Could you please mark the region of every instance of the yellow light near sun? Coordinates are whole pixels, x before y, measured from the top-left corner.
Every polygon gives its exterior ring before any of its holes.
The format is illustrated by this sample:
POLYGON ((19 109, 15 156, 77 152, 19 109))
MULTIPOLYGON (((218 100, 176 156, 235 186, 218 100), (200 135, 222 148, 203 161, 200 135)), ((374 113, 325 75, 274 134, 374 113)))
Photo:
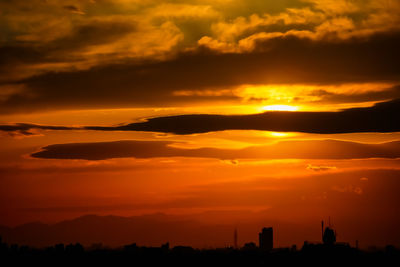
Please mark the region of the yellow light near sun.
POLYGON ((261 109, 264 111, 297 111, 298 109, 298 107, 297 106, 283 105, 269 105, 267 106, 263 106, 261 109))
POLYGON ((273 137, 284 137, 288 136, 288 134, 280 132, 270 132, 269 135, 273 137))
POLYGON ((291 132, 290 133, 278 132, 266 132, 265 135, 269 136, 267 137, 278 138, 286 138, 296 136, 296 134, 291 132))

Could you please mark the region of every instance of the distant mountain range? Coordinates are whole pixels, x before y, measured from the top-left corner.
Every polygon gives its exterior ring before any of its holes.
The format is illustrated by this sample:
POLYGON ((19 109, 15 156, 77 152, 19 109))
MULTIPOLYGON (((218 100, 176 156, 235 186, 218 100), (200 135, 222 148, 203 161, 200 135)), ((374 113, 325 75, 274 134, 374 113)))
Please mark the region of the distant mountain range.
MULTIPOLYGON (((0 227, 0 234, 3 238, 4 242, 37 247, 42 247, 62 243, 66 244, 79 242, 85 246, 102 243, 107 246, 116 247, 134 243, 145 246, 159 246, 165 242, 169 242, 173 245, 190 245, 196 247, 221 246, 227 246, 232 244, 233 232, 234 226, 220 223, 216 220, 215 224, 212 225, 201 222, 201 218, 196 218, 196 216, 183 216, 159 214, 146 215, 130 217, 108 216, 87 215, 70 220, 66 220, 55 224, 46 224, 38 222, 25 224, 13 228, 7 227, 0 227)), ((258 226, 254 226, 254 233, 249 234, 255 239, 250 241, 255 241, 257 237, 258 226)), ((243 238, 244 233, 241 233, 243 238)))
MULTIPOLYGON (((168 215, 160 213, 128 217, 109 215, 110 216, 86 215, 70 220, 66 220, 52 224, 37 222, 28 223, 15 227, 0 226, 0 235, 5 243, 12 244, 27 245, 40 248, 61 243, 67 244, 74 243, 80 243, 86 247, 102 245, 108 247, 115 248, 135 243, 139 246, 160 246, 168 241, 171 247, 176 246, 191 246, 197 248, 211 248, 232 246, 236 227, 238 231, 238 242, 240 247, 246 243, 253 242, 258 243, 258 233, 264 227, 274 227, 274 247, 288 247, 294 244, 301 247, 304 241, 318 242, 321 240, 320 221, 314 219, 310 223, 279 221, 275 220, 269 215, 273 210, 256 212, 242 210, 212 211, 202 212, 185 215, 168 215)), ((355 236, 363 236, 362 245, 366 248, 370 243, 382 246, 393 243, 397 240, 398 233, 391 232, 392 241, 388 236, 384 226, 379 233, 383 237, 378 240, 375 236, 363 235, 363 228, 358 232, 351 228, 343 228, 343 223, 338 222, 342 227, 338 228, 339 234, 339 241, 351 242, 356 240, 355 236)))
POLYGON ((180 218, 172 218, 166 215, 160 214, 130 217, 86 215, 72 220, 63 221, 55 224, 33 223, 25 224, 14 228, 0 227, 0 234, 5 242, 22 244, 39 247, 51 245, 58 243, 72 243, 79 242, 87 246, 96 243, 102 243, 111 246, 119 246, 136 242, 141 245, 152 245, 161 244, 169 241, 178 244, 185 244, 189 240, 193 241, 199 245, 206 245, 196 242, 196 240, 205 240, 209 239, 215 241, 215 237, 212 233, 216 231, 227 231, 223 226, 214 226, 212 230, 209 226, 201 225, 200 223, 180 218))

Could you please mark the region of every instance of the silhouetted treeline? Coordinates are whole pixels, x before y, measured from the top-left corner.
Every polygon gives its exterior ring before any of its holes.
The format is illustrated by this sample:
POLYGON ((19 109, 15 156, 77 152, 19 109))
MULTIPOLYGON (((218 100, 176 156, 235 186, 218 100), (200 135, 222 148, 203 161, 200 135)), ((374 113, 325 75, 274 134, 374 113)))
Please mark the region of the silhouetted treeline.
POLYGON ((127 266, 239 266, 269 266, 273 264, 316 264, 323 265, 352 263, 357 264, 376 264, 376 266, 389 265, 395 266, 395 264, 400 262, 400 251, 391 245, 381 250, 364 251, 344 245, 305 244, 300 250, 293 248, 276 249, 268 251, 249 244, 239 249, 228 248, 216 249, 196 249, 186 246, 177 246, 170 248, 168 243, 158 247, 144 247, 133 244, 116 249, 111 249, 98 244, 85 248, 79 244, 57 244, 50 247, 39 249, 26 246, 10 245, 0 242, 0 258, 2 262, 23 263, 34 263, 58 265, 67 264, 110 264, 110 266, 122 265, 127 266))

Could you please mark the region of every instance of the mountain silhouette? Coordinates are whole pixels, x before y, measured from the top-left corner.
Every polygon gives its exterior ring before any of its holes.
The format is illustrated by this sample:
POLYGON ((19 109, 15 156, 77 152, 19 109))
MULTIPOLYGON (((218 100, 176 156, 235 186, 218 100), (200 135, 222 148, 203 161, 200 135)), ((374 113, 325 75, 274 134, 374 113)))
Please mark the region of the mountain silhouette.
POLYGON ((223 240, 219 239, 213 234, 217 231, 221 233, 225 233, 229 242, 232 230, 222 225, 209 226, 182 216, 172 216, 161 214, 148 215, 128 217, 86 215, 72 220, 68 220, 53 224, 35 223, 24 224, 13 228, 7 227, 0 227, 0 234, 6 242, 26 245, 38 247, 42 247, 60 243, 74 243, 78 242, 86 246, 89 246, 96 243, 102 243, 109 246, 116 247, 135 242, 139 244, 148 246, 160 244, 170 241, 177 245, 182 245, 187 244, 190 239, 192 245, 199 246, 205 246, 207 243, 218 242, 223 244, 223 240))
POLYGON ((167 242, 174 246, 184 246, 188 245, 199 248, 231 246, 233 241, 232 237, 235 226, 233 222, 240 222, 239 229, 239 244, 252 241, 256 243, 258 231, 267 221, 279 225, 281 244, 293 244, 292 242, 300 244, 307 238, 318 237, 319 233, 312 225, 308 226, 274 220, 263 212, 254 212, 242 210, 236 211, 208 211, 184 215, 168 215, 160 213, 128 217, 112 216, 85 215, 71 220, 66 220, 52 224, 48 224, 36 222, 25 224, 15 227, 0 227, 0 234, 5 242, 31 246, 40 248, 60 243, 68 244, 78 242, 85 246, 101 243, 106 246, 117 247, 135 243, 142 246, 159 246, 167 242))

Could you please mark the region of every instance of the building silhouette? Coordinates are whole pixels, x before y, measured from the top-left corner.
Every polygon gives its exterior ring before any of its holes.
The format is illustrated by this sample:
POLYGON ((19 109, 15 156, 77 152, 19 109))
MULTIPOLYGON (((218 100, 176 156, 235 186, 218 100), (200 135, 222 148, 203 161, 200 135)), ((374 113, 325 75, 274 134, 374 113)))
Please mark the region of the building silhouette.
POLYGON ((325 228, 324 227, 324 221, 321 222, 322 232, 322 240, 323 244, 327 245, 331 245, 335 244, 336 240, 336 232, 329 226, 325 228))
POLYGON ((259 234, 259 245, 260 249, 267 250, 272 250, 273 248, 273 228, 271 227, 267 228, 265 226, 259 234))
POLYGON ((336 240, 336 234, 334 230, 328 227, 326 227, 324 231, 323 239, 323 243, 327 245, 331 245, 335 244, 336 240))

